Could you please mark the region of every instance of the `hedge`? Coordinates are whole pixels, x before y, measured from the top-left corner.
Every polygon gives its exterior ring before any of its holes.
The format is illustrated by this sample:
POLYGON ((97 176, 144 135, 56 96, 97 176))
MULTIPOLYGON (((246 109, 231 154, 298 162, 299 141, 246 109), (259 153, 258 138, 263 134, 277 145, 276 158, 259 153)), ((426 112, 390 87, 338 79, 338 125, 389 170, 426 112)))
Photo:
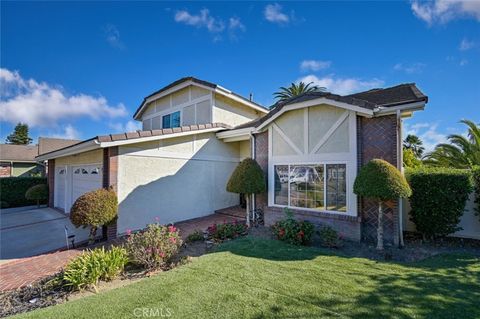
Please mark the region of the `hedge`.
POLYGON ((472 169, 472 175, 474 183, 475 193, 475 200, 476 208, 475 206, 476 214, 480 219, 480 166, 477 166, 472 169))
POLYGON ((27 200, 25 197, 27 190, 36 185, 41 184, 47 184, 47 179, 44 177, 7 177, 3 178, 0 178, 0 195, 1 207, 5 208, 27 206, 36 204, 36 200, 27 200))
POLYGON ((407 178, 412 189, 412 196, 410 197, 411 211, 411 220, 416 224, 416 229, 426 237, 432 238, 446 236, 462 229, 458 225, 464 212, 465 206, 470 194, 473 189, 473 185, 470 171, 457 169, 424 167, 424 168, 407 170, 407 178))

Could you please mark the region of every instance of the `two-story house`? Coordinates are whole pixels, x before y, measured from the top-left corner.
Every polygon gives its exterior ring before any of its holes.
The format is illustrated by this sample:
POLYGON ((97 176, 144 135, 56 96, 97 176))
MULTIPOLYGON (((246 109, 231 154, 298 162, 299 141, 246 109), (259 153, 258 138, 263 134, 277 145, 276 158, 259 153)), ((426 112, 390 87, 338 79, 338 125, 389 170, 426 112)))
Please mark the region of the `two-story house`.
MULTIPOLYGON (((239 195, 226 192, 226 184, 232 172, 242 159, 248 157, 255 158, 265 172, 268 189, 267 193, 255 196, 254 204, 265 212, 265 224, 270 225, 280 218, 284 207, 290 207, 298 218, 307 219, 319 224, 329 224, 352 240, 371 237, 375 232, 376 207, 369 202, 358 198, 353 192, 353 183, 359 167, 373 158, 383 158, 401 169, 402 157, 401 123, 403 118, 423 109, 428 100, 414 84, 406 84, 344 96, 323 92, 308 93, 274 105, 270 110, 215 84, 190 77, 179 80, 144 98, 133 118, 143 123, 141 131, 95 137, 65 148, 39 156, 37 160, 49 160, 50 205, 67 213, 76 199, 85 192, 102 187, 113 187, 117 194, 119 203, 119 214, 116 228, 113 235, 125 233, 127 229, 141 229, 158 217, 161 223, 177 222, 210 214, 219 209, 239 204, 239 195)), ((385 220, 385 236, 388 241, 397 242, 400 224, 399 202, 389 205, 385 220)))

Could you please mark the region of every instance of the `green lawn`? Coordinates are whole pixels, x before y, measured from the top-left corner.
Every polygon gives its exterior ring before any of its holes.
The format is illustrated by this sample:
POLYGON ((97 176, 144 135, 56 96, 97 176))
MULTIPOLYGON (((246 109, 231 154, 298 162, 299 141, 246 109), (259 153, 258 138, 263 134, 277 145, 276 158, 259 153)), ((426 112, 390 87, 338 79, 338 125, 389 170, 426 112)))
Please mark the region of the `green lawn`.
POLYGON ((380 318, 480 318, 480 259, 467 255, 444 255, 413 264, 405 264, 378 262, 365 259, 330 255, 321 249, 290 246, 277 241, 256 239, 248 237, 224 244, 218 252, 200 257, 189 264, 127 286, 56 306, 24 314, 21 318, 133 318, 141 313, 142 309, 133 312, 135 308, 152 308, 152 314, 171 314, 170 318, 380 318))

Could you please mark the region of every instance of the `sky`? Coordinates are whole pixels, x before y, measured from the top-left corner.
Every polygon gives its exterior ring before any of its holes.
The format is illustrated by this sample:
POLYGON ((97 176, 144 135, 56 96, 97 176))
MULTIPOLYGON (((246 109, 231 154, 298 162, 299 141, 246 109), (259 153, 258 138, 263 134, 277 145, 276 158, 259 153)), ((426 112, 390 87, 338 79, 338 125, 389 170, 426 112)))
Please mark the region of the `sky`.
POLYGON ((4 141, 18 121, 26 122, 35 141, 40 136, 85 139, 98 135, 140 129, 140 124, 131 117, 144 97, 181 77, 192 76, 216 83, 244 96, 252 94, 257 103, 268 106, 275 102, 272 95, 279 87, 300 81, 313 82, 334 93, 343 94, 413 82, 430 98, 426 108, 405 121, 405 132, 420 135, 428 151, 454 133, 465 133, 465 128, 459 121, 465 118, 480 123, 480 1, 442 0, 424 2, 412 1, 359 2, 68 2, 1 2, 0 95, 0 142, 4 141))

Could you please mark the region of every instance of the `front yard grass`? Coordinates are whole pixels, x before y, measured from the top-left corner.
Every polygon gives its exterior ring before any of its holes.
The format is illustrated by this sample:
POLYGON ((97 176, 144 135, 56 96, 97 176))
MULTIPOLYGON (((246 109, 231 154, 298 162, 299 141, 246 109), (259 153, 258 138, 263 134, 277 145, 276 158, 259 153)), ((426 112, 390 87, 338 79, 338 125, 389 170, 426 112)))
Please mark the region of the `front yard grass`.
POLYGON ((404 264, 372 261, 367 259, 333 255, 322 249, 291 246, 278 241, 247 237, 222 244, 217 252, 199 257, 191 263, 124 287, 108 291, 49 308, 42 309, 21 315, 20 318, 129 318, 142 317, 145 308, 148 314, 166 315, 170 313, 170 318, 419 318, 480 318, 480 258, 470 255, 442 255, 416 263, 404 264))

